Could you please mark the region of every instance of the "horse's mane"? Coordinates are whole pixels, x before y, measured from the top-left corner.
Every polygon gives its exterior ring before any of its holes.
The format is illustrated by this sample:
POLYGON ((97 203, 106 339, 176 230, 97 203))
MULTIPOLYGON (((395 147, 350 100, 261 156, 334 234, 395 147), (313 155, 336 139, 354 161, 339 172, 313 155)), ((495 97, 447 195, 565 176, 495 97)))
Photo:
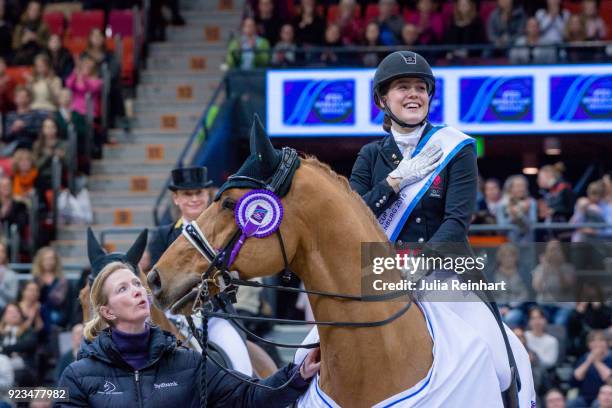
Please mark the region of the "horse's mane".
POLYGON ((309 155, 303 155, 301 158, 302 162, 307 165, 311 165, 319 169, 334 182, 342 187, 352 200, 368 217, 373 224, 377 227, 381 234, 385 235, 380 227, 377 219, 374 214, 364 201, 360 195, 351 188, 348 179, 345 177, 336 173, 329 165, 318 160, 315 156, 309 155))

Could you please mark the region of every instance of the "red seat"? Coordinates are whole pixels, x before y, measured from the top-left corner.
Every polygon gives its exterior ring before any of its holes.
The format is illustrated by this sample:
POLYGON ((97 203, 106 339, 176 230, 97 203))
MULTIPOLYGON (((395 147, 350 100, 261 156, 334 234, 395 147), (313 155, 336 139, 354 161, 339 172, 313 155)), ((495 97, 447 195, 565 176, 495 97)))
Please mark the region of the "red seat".
MULTIPOLYGON (((365 17, 365 21, 368 23, 377 18, 379 14, 379 10, 378 5, 377 3, 370 3, 366 8, 365 17)), ((395 4, 393 12, 393 14, 399 14, 400 10, 399 5, 395 4)))
POLYGON ((602 18, 606 24, 607 28, 607 35, 605 40, 612 40, 612 0, 603 0, 600 6, 600 14, 602 18))
POLYGON ((486 26, 487 23, 490 15, 494 10, 497 6, 497 5, 496 1, 483 1, 480 5, 480 11, 479 13, 483 23, 486 26))
POLYGON ((9 66, 6 71, 7 75, 12 78, 13 82, 18 85, 25 85, 26 81, 25 74, 33 72, 31 66, 9 66))
POLYGON ((565 3, 564 1, 562 7, 566 9, 573 14, 580 14, 582 11, 582 7, 581 3, 566 1, 565 3))
POLYGON ((44 12, 43 19, 49 28, 49 29, 52 34, 56 34, 63 37, 65 27, 65 23, 64 14, 59 11, 55 12, 44 12))
POLYGON ((87 38, 79 37, 69 37, 64 40, 64 45, 71 53, 75 58, 78 58, 82 52, 86 50, 87 44, 87 38))
POLYGON ((454 8, 455 3, 453 2, 447 2, 442 5, 441 12, 443 19, 445 24, 449 24, 453 20, 454 8))
MULTIPOLYGON (((327 23, 331 23, 336 21, 340 14, 340 7, 337 5, 330 5, 327 12, 327 23)), ((355 6, 355 13, 354 18, 359 18, 361 14, 361 6, 357 3, 355 6)))
POLYGON ((109 13, 108 25, 112 32, 112 36, 119 35, 123 38, 126 37, 134 37, 134 13, 130 10, 114 10, 109 13))
POLYGON ((89 11, 85 11, 75 12, 71 15, 69 33, 72 38, 87 38, 92 29, 97 28, 104 31, 104 12, 101 10, 91 10, 89 11))

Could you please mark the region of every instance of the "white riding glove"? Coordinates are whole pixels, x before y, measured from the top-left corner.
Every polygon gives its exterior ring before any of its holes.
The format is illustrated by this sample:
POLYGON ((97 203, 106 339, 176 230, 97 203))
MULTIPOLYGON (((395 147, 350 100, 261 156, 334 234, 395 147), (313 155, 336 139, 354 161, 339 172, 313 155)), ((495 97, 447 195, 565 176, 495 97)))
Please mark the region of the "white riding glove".
POLYGON ((412 158, 410 156, 413 150, 409 148, 404 152, 405 156, 396 169, 389 173, 389 177, 402 180, 400 182, 400 190, 406 186, 417 182, 429 175, 442 161, 443 153, 439 144, 429 144, 418 154, 412 158))

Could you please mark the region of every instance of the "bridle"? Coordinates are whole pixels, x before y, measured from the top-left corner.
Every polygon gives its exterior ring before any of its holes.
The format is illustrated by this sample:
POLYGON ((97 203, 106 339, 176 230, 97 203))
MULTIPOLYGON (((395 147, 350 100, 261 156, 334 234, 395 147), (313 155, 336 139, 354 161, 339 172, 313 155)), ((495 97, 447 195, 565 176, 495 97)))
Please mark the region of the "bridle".
MULTIPOLYGON (((195 221, 186 224, 182 233, 191 244, 209 263, 208 268, 202 273, 197 295, 192 308, 193 313, 201 315, 202 319, 201 336, 198 336, 196 328, 191 316, 186 316, 189 327, 202 348, 201 388, 200 399, 201 407, 207 407, 206 363, 208 358, 221 370, 243 382, 272 391, 276 391, 287 388, 300 370, 296 370, 288 381, 277 387, 271 387, 239 376, 227 369, 208 354, 206 346, 208 341, 207 325, 209 316, 230 319, 240 330, 260 341, 273 346, 289 348, 305 348, 310 349, 319 347, 320 343, 300 344, 287 344, 274 342, 261 338, 244 327, 240 320, 266 322, 279 324, 310 325, 353 328, 378 327, 391 323, 406 313, 412 305, 412 299, 408 291, 399 291, 376 295, 361 296, 324 291, 300 289, 249 281, 240 279, 230 269, 246 239, 240 228, 235 231, 220 250, 215 250, 195 221), (331 321, 312 321, 249 316, 243 316, 236 313, 232 304, 236 302, 236 295, 239 286, 246 286, 272 289, 285 292, 302 293, 351 301, 371 302, 386 301, 403 297, 407 297, 406 305, 386 319, 365 322, 331 321), (219 289, 219 293, 211 297, 210 292, 211 284, 219 289)), ((229 177, 228 181, 239 181, 246 182, 254 188, 261 188, 274 193, 291 180, 290 174, 299 160, 298 153, 293 149, 284 147, 282 151, 281 161, 268 183, 248 176, 234 175, 229 177)), ((283 279, 288 280, 292 274, 281 231, 279 227, 275 232, 280 246, 284 264, 283 279)), ((234 210, 236 205, 234 200, 227 198, 221 204, 224 209, 234 210)))

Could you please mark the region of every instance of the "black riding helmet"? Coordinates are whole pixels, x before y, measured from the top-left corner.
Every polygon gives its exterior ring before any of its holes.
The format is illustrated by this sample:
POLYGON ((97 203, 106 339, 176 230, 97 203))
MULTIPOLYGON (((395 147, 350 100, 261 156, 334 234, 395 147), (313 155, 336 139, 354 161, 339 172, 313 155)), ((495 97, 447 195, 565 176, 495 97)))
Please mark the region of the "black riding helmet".
POLYGON ((396 117, 382 100, 382 96, 387 90, 392 81, 404 77, 416 77, 424 80, 427 85, 430 102, 431 103, 435 90, 435 78, 428 62, 420 54, 410 51, 397 51, 390 54, 383 59, 378 66, 373 79, 373 92, 375 101, 378 106, 382 108, 386 115, 387 115, 402 127, 415 127, 421 125, 425 120, 417 124, 408 124, 396 117))

